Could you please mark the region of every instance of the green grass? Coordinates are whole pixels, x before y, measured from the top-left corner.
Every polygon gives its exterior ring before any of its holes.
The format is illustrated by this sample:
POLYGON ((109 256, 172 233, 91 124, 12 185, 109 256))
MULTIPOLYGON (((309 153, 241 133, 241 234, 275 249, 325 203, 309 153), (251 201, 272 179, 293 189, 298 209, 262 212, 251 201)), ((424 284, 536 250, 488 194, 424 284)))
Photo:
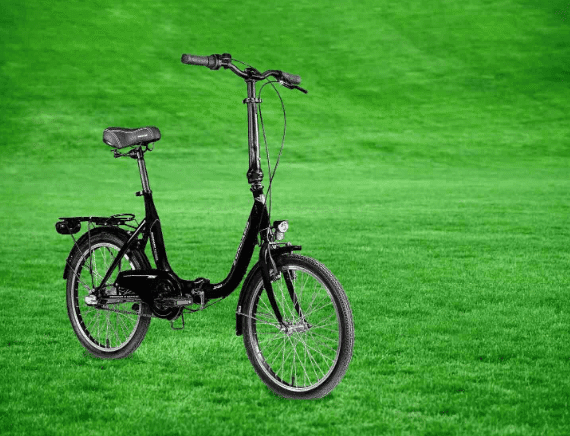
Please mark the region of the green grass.
MULTIPOLYGON (((0 434, 438 434, 566 434, 570 432, 569 272, 570 256, 570 163, 568 5, 561 1, 485 0, 411 2, 285 3, 141 2, 7 2, 0 13, 0 133, 3 140, 0 162, 0 434), (100 361, 85 355, 67 320, 62 272, 71 241, 53 231, 58 216, 143 212, 135 162, 114 159, 100 139, 105 126, 158 125, 164 137, 146 159, 172 265, 181 277, 223 279, 233 259, 251 204, 246 178, 247 162, 245 87, 233 74, 179 64, 180 54, 226 52, 261 69, 278 68, 301 75, 308 96, 283 90, 288 122, 287 142, 274 185, 273 217, 290 221, 289 239, 331 268, 346 290, 355 316, 355 355, 344 380, 326 399, 296 403, 273 396, 254 373, 240 339, 234 335, 237 292, 222 303, 187 319, 187 329, 173 333, 166 322, 154 319, 142 345, 132 357, 119 361, 100 361)), ((262 97, 272 156, 276 156, 281 136, 280 103, 267 87, 262 97)))

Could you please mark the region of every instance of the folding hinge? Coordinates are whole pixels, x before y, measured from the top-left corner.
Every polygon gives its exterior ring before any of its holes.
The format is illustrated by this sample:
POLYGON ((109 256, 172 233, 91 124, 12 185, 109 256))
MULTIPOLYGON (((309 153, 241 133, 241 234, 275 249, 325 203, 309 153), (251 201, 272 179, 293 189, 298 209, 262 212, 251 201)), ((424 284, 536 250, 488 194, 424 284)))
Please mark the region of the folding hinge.
POLYGON ((249 98, 249 97, 243 100, 244 105, 245 104, 250 103, 262 103, 262 99, 258 98, 249 98))

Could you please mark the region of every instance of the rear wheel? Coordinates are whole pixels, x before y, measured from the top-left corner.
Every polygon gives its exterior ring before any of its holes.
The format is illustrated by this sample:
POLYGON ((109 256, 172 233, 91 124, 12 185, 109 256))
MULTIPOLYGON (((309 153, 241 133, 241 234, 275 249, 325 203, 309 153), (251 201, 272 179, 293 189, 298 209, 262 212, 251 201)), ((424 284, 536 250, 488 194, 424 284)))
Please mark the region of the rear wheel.
MULTIPOLYGON (((117 235, 110 233, 98 233, 79 242, 78 253, 72 258, 67 283, 67 308, 70 321, 78 339, 88 352, 98 357, 114 359, 126 357, 138 348, 149 328, 151 312, 148 305, 139 301, 113 304, 92 304, 93 291, 101 282, 108 269, 126 241, 117 235)), ((115 292, 111 286, 120 271, 135 269, 143 269, 145 265, 144 259, 136 253, 132 252, 124 255, 108 282, 105 292, 112 296, 115 292)))
POLYGON ((260 272, 253 278, 244 309, 244 342, 248 356, 256 372, 269 388, 279 395, 288 398, 320 398, 331 392, 344 376, 352 356, 354 340, 354 329, 351 309, 345 293, 339 282, 328 269, 314 259, 296 255, 278 257, 276 263, 280 276, 272 285, 277 303, 283 318, 284 326, 280 326, 273 311, 265 290, 260 272), (293 303, 292 292, 299 306, 293 303))

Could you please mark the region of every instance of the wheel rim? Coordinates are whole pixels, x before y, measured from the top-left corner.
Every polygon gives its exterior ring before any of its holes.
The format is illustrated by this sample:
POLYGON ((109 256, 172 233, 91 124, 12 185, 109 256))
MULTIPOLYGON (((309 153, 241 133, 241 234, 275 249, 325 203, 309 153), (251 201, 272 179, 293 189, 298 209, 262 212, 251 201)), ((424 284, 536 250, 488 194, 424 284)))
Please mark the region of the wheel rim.
POLYGON ((326 381, 334 369, 339 359, 342 339, 339 310, 331 292, 321 279, 303 267, 290 265, 282 271, 281 277, 272 284, 276 300, 289 331, 280 329, 261 280, 254 292, 253 303, 247 316, 251 322, 250 338, 253 345, 254 355, 262 371, 281 387, 290 391, 302 392, 314 389, 326 381), (306 324, 298 314, 290 297, 285 279, 288 270, 293 272, 293 285, 306 324))
MULTIPOLYGON (((92 346, 100 351, 110 353, 121 349, 131 340, 135 333, 139 324, 142 305, 140 304, 138 310, 133 310, 132 303, 111 304, 106 306, 109 310, 101 309, 86 304, 85 299, 95 287, 99 285, 109 267, 119 252, 119 248, 111 243, 102 242, 91 245, 91 252, 86 252, 80 260, 74 272, 73 293, 73 315, 80 335, 92 346), (130 314, 115 311, 131 312, 130 314)), ((112 284, 120 271, 127 269, 135 269, 134 262, 125 254, 122 260, 107 282, 112 284)))

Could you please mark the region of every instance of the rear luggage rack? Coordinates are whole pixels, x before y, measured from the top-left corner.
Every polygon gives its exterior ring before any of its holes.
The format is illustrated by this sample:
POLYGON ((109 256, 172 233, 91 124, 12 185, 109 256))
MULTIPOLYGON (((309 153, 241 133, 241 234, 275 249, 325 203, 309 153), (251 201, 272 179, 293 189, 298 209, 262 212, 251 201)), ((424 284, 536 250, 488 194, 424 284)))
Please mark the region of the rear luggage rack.
POLYGON ((95 216, 85 217, 60 217, 60 221, 55 224, 56 231, 61 234, 75 234, 79 232, 81 228, 81 222, 88 222, 90 227, 90 224, 102 226, 118 226, 123 225, 134 229, 136 227, 127 223, 134 220, 135 218, 134 214, 126 213, 121 214, 116 214, 109 217, 99 217, 95 216))

